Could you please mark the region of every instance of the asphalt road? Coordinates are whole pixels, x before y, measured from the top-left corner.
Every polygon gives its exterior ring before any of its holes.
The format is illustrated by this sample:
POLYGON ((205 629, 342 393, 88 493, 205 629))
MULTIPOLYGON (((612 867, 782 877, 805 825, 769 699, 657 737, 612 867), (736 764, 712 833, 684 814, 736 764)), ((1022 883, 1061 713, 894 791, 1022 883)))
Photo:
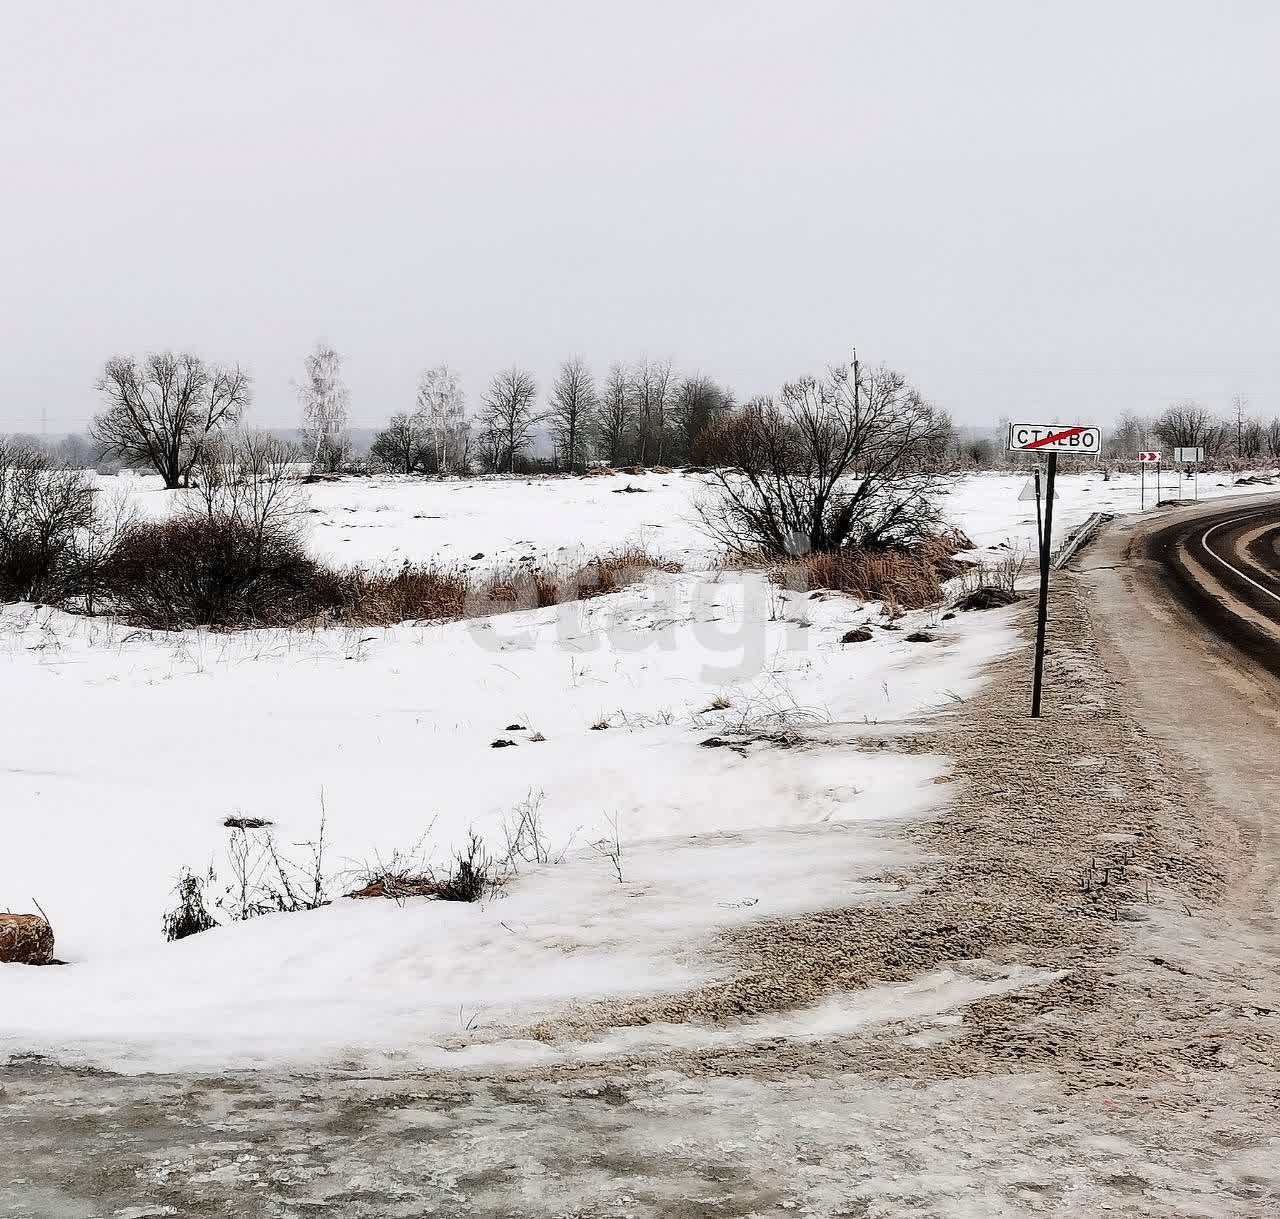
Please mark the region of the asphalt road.
POLYGON ((1141 538, 1148 559, 1162 571, 1167 586, 1202 625, 1276 677, 1280 677, 1280 502, 1243 504, 1239 500, 1232 505, 1179 514, 1175 522, 1153 528, 1141 538))

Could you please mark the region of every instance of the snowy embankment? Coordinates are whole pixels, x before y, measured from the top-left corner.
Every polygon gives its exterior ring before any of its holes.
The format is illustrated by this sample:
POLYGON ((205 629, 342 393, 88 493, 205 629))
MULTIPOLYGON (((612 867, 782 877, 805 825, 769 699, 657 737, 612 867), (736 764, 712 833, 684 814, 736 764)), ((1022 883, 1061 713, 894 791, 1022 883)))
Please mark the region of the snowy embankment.
MULTIPOLYGON (((0 1055, 34 1052, 128 1070, 286 1063, 404 1066, 543 1058, 549 1051, 503 1037, 575 1002, 695 987, 723 968, 707 950, 716 929, 759 918, 901 896, 873 878, 911 862, 890 823, 937 807, 945 760, 852 749, 857 724, 919 717, 974 690, 988 662, 1017 644, 1007 611, 947 620, 922 610, 864 644, 841 645, 850 626, 884 622, 880 606, 777 590, 754 576, 714 572, 690 502, 706 488, 696 477, 651 475, 583 480, 438 483, 392 480, 314 486, 312 547, 331 558, 368 563, 431 559, 502 562, 579 546, 591 553, 639 540, 687 567, 594 601, 467 622, 360 631, 153 634, 26 605, 0 609, 0 687, 3 691, 1 908, 46 908, 68 968, 0 969, 0 1055), (166 945, 159 929, 179 869, 215 867, 225 884, 225 817, 267 818, 285 845, 317 838, 323 801, 333 893, 341 894, 365 861, 419 844, 440 862, 474 829, 498 849, 504 817, 528 798, 538 800, 547 841, 564 862, 526 867, 500 897, 481 903, 342 901, 308 914, 267 916, 166 945), (703 741, 737 727, 774 729, 781 721, 805 727, 804 744, 706 748, 703 741), (622 875, 590 845, 616 828, 623 844, 622 875), (936 643, 905 642, 914 625, 929 625, 936 643)), ((948 501, 952 517, 983 547, 1034 537, 1034 506, 1016 501, 1022 478, 983 476, 961 480, 948 501)), ((1059 518, 1067 527, 1096 510, 1122 510, 1123 484, 1063 478, 1059 518)), ((164 501, 144 484, 130 492, 152 512, 164 501)), ((933 997, 943 1007, 964 990, 942 980, 933 997)))

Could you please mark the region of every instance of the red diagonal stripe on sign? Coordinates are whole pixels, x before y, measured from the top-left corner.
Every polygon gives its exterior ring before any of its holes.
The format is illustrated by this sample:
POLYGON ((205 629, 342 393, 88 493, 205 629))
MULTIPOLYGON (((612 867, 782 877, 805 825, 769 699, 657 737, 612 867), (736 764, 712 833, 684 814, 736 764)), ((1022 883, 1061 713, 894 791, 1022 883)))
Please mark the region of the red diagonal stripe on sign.
POLYGON ((1080 426, 1067 429, 1059 433, 1050 435, 1026 445, 1026 449, 1035 449, 1082 433, 1088 430, 1086 427, 1080 426))

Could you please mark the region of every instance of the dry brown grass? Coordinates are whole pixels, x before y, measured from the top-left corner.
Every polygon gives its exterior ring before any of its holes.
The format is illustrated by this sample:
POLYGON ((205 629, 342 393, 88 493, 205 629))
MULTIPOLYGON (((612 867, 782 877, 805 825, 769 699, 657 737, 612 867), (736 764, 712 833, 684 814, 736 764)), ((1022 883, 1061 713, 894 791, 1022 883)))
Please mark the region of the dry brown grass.
POLYGON ((877 550, 848 549, 813 553, 786 559, 761 553, 734 556, 725 560, 726 567, 766 570, 773 581, 787 588, 802 590, 824 589, 841 592, 868 601, 881 601, 900 610, 924 608, 943 600, 942 583, 962 573, 970 565, 954 557, 958 551, 973 548, 971 540, 955 529, 926 539, 914 547, 877 550))
POLYGON ((357 569, 345 575, 344 606, 338 615, 349 624, 363 626, 383 626, 410 620, 444 621, 463 617, 471 584, 469 573, 457 566, 415 565, 409 564, 394 573, 368 572, 357 569))
POLYGON ((348 588, 339 618, 350 625, 386 626, 407 620, 447 621, 482 617, 585 600, 615 592, 655 571, 673 573, 683 570, 680 565, 635 545, 594 557, 578 568, 558 568, 525 563, 478 575, 458 566, 408 565, 393 573, 348 572, 348 588))

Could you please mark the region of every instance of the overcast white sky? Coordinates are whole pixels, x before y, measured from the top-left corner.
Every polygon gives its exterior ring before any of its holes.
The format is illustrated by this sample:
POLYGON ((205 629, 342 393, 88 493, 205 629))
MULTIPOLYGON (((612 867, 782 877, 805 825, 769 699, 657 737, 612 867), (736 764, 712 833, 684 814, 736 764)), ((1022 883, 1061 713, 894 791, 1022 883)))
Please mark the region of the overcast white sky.
POLYGON ((1280 325, 1280 3, 862 3, 833 0, 517 0, 163 3, 0 0, 0 430, 78 429, 96 407, 93 380, 109 354, 172 347, 249 365, 256 379, 255 421, 283 425, 297 416, 289 382, 320 335, 346 354, 354 424, 374 425, 411 403, 418 370, 445 359, 460 371, 473 403, 496 368, 517 360, 546 382, 560 357, 581 352, 598 368, 648 352, 713 374, 747 397, 848 354, 897 365, 961 422, 985 422, 1003 414, 1106 421, 1125 406, 1153 412, 1182 394, 1225 408, 1232 392, 1247 391, 1259 413, 1280 414, 1277 336, 1280 325))

